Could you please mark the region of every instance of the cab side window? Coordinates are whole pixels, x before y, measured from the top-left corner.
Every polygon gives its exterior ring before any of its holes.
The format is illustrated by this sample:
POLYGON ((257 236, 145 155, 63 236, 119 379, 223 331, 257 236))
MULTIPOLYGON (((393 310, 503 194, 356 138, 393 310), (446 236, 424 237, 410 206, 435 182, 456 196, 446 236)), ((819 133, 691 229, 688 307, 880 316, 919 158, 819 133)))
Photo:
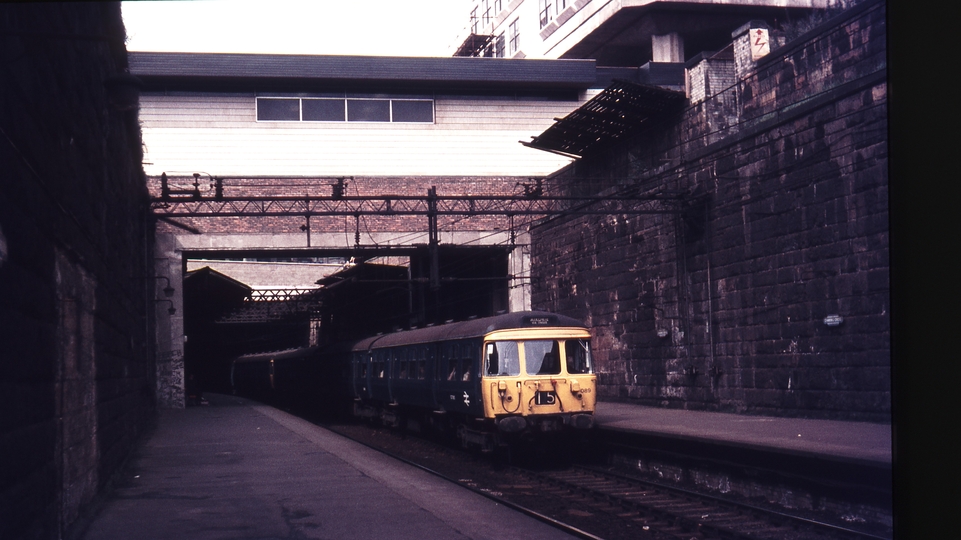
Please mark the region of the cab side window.
POLYGON ((487 375, 492 375, 515 376, 520 374, 520 363, 517 343, 512 341, 498 341, 487 343, 485 347, 485 371, 487 375))
POLYGON ((565 347, 566 365, 568 373, 573 374, 584 374, 591 373, 591 358, 589 341, 585 340, 565 340, 565 347))

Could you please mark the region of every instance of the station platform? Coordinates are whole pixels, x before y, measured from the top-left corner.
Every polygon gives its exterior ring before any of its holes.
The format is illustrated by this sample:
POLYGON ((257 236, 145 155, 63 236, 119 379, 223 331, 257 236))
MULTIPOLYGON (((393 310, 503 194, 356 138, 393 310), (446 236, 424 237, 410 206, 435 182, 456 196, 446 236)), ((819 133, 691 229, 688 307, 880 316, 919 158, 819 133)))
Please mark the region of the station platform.
MULTIPOLYGON (((79 538, 83 540, 112 540, 118 538, 177 539, 382 538, 566 538, 560 530, 507 508, 481 496, 378 453, 285 412, 239 397, 208 394, 209 405, 161 411, 156 429, 146 438, 79 538)), ((892 466, 891 425, 878 423, 782 418, 657 408, 623 403, 598 402, 596 417, 599 429, 673 440, 718 445, 862 465, 884 469, 892 466)))
POLYGON ((879 423, 757 416, 725 413, 669 409, 614 402, 599 402, 596 408, 595 418, 600 429, 613 430, 680 440, 764 451, 768 453, 782 454, 885 468, 892 466, 892 424, 879 423))
POLYGON ((161 411, 157 428, 146 438, 80 537, 85 540, 153 539, 229 540, 302 538, 335 539, 498 539, 507 538, 546 539, 570 538, 561 531, 475 493, 369 449, 287 413, 242 398, 208 394, 209 405, 161 411))

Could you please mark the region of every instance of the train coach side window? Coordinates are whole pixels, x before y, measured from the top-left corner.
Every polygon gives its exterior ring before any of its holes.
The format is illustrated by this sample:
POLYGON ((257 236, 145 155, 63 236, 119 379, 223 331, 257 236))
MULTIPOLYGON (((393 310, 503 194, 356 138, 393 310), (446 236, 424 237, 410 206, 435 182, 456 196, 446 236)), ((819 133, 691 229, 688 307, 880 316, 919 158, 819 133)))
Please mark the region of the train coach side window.
POLYGON ((487 343, 485 350, 486 375, 500 375, 515 376, 520 374, 520 366, 517 342, 509 341, 499 341, 487 343))
POLYGON ((402 379, 407 379, 409 372, 408 349, 401 349, 395 353, 395 361, 397 362, 398 368, 396 377, 402 379))
POLYGON ((379 351, 375 353, 372 361, 373 377, 376 378, 382 379, 387 377, 387 370, 389 366, 389 355, 383 351, 379 351))
POLYGON ((447 359, 448 366, 446 380, 451 381, 457 381, 459 378, 459 369, 458 360, 452 357, 447 359))
POLYGON ((472 364, 472 360, 469 358, 462 358, 461 361, 462 368, 461 371, 461 381, 467 382, 471 380, 472 373, 474 368, 472 364))
POLYGON ((426 357, 427 353, 425 349, 421 348, 416 351, 411 363, 412 366, 416 365, 416 373, 411 377, 420 380, 424 380, 426 377, 426 363, 427 365, 426 357))
POLYGON ((565 346, 567 370, 569 374, 582 374, 591 373, 592 368, 589 341, 585 340, 565 340, 565 346))

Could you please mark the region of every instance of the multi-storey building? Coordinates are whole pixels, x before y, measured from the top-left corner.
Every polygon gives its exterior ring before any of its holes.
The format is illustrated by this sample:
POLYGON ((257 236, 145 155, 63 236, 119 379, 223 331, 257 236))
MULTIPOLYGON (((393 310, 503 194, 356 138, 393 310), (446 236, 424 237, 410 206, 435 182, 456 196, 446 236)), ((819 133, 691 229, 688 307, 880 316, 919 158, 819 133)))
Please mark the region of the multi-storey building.
POLYGON ((605 66, 640 66, 648 63, 681 63, 702 51, 719 49, 730 42, 732 31, 751 19, 763 19, 773 25, 795 19, 815 8, 826 8, 832 0, 684 0, 680 2, 656 0, 476 0, 470 8, 467 34, 454 55, 518 58, 590 58, 605 66))

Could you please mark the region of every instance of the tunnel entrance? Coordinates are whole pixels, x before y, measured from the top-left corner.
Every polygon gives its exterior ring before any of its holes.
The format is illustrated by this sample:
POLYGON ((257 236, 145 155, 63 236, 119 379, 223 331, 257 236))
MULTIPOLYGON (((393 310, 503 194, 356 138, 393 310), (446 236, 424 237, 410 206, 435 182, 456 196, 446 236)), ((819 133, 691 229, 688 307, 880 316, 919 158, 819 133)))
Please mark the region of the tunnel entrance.
POLYGON ((193 251, 184 251, 184 375, 188 403, 203 391, 230 392, 229 365, 236 356, 354 340, 384 332, 487 316, 509 310, 511 281, 508 246, 437 246, 436 263, 427 245, 393 249, 377 253, 325 249, 305 250, 193 251), (243 264, 260 267, 260 276, 242 268, 243 264), (285 273, 295 273, 300 277, 281 279, 285 273), (436 274, 431 273, 431 264, 436 265, 436 274))

